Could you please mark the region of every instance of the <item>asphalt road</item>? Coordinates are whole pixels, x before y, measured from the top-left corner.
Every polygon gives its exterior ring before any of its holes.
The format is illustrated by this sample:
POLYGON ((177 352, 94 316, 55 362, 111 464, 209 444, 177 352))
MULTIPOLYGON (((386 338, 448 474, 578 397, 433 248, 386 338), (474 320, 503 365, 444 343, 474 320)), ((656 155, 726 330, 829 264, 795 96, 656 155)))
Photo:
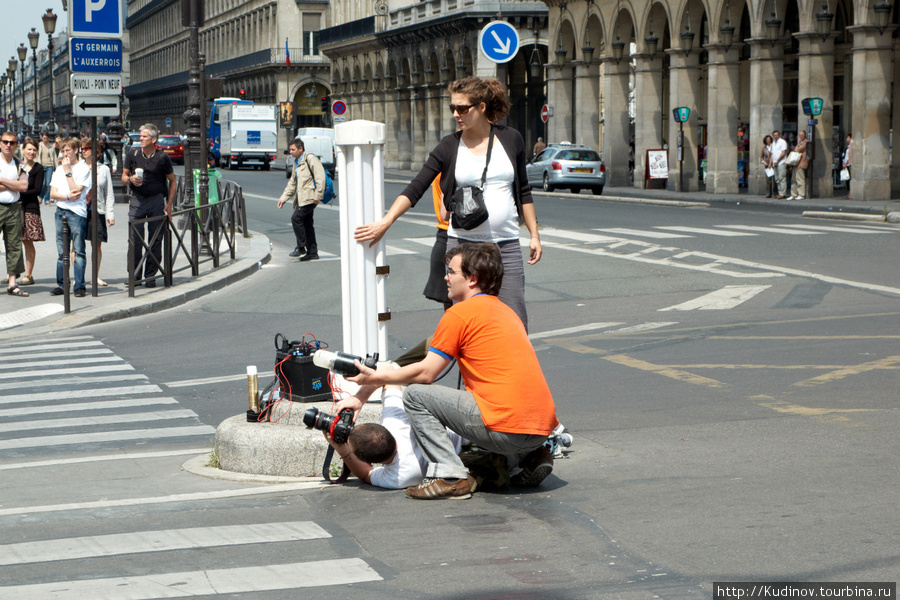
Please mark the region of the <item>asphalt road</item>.
MULTIPOLYGON (((293 246, 289 209, 277 210, 274 203, 285 182, 282 172, 229 172, 244 187, 251 227, 273 240, 273 261, 255 276, 179 309, 2 348, 10 356, 26 348, 38 354, 76 334, 109 353, 172 399, 196 434, 135 440, 62 442, 60 437, 94 427, 109 433, 121 425, 55 422, 25 434, 13 424, 58 419, 56 399, 35 398, 18 414, 5 414, 0 446, 5 486, 0 493, 0 586, 0 598, 52 598, 40 584, 71 591, 69 598, 113 598, 123 576, 147 598, 164 597, 146 578, 169 590, 220 574, 270 583, 268 591, 224 582, 200 597, 295 598, 303 585, 317 598, 710 598, 712 582, 765 580, 896 581, 898 559, 897 370, 900 231, 896 227, 805 219, 790 209, 728 208, 690 209, 616 204, 542 195, 536 199, 546 256, 526 271, 530 332, 561 417, 576 442, 541 488, 530 492, 478 493, 469 501, 428 503, 358 485, 271 492, 256 485, 205 480, 178 470, 182 462, 210 443, 205 429, 245 410, 246 388, 240 376, 250 363, 265 371, 274 363, 273 335, 310 333, 336 347, 341 337, 337 210, 326 206, 315 211, 321 260, 302 264, 286 256, 293 246), (284 532, 297 522, 315 524, 304 542, 284 532), (149 551, 140 539, 182 539, 149 551), (68 556, 58 547, 91 548, 68 556), (59 462, 89 457, 86 463, 59 462)), ((388 233, 391 357, 424 338, 440 318, 440 308, 421 296, 434 228, 427 198, 388 233)), ((1 410, 20 409, 16 394, 59 390, 44 376, 24 390, 0 382, 1 410)), ((171 429, 172 421, 158 417, 147 430, 171 429)), ((98 388, 80 374, 69 387, 98 388)), ((403 185, 389 182, 386 197, 394 198, 403 185)), ((139 409, 126 407, 102 413, 128 415, 139 409)))

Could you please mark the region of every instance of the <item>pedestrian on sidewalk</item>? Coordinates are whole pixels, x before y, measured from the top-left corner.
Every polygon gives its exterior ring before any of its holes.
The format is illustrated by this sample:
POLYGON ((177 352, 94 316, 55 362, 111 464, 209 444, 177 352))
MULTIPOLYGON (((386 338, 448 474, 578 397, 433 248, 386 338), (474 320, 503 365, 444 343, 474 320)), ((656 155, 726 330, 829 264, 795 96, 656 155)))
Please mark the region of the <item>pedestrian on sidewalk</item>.
MULTIPOLYGON (((97 183, 96 188, 97 192, 95 200, 88 208, 87 219, 87 239, 92 240, 92 211, 96 208, 98 213, 97 246, 97 286, 106 287, 108 283, 99 278, 99 271, 102 258, 102 243, 108 242, 107 226, 111 227, 115 224, 114 213, 115 197, 111 180, 112 178, 110 167, 105 164, 97 164, 97 183)), ((86 166, 91 169, 93 162, 92 147, 90 138, 82 142, 82 155, 86 166)))
POLYGON ((143 224, 136 227, 131 226, 132 222, 150 217, 161 217, 166 214, 170 218, 177 187, 177 183, 170 158, 166 153, 155 148, 160 130, 154 125, 150 123, 140 126, 140 147, 130 151, 124 161, 121 181, 129 186, 132 194, 129 209, 129 227, 133 250, 134 278, 137 286, 145 278, 144 287, 151 288, 156 286, 155 276, 162 267, 162 233, 158 230, 166 224, 161 220, 155 220, 147 223, 146 238, 143 224), (144 258, 142 264, 143 249, 147 243, 150 247, 150 251, 144 258))
POLYGON ((535 157, 543 151, 547 146, 542 137, 538 137, 537 142, 534 144, 532 157, 535 157))
POLYGON ((70 240, 75 254, 74 267, 74 296, 83 298, 86 294, 84 277, 86 265, 85 244, 87 209, 87 196, 92 186, 91 171, 84 163, 77 161, 77 153, 81 143, 76 137, 63 142, 60 164, 51 180, 51 198, 58 204, 55 217, 58 258, 56 272, 57 286, 50 294, 56 296, 63 294, 64 262, 63 217, 67 218, 70 234, 70 240))
MULTIPOLYGON (((851 171, 852 161, 852 137, 849 133, 846 138, 846 147, 842 159, 842 167, 848 171, 849 175, 851 171)), ((847 185, 848 195, 850 188, 850 179, 846 181, 847 185)))
POLYGON ((788 151, 788 146, 786 141, 781 136, 780 131, 776 130, 772 133, 773 140, 772 149, 772 161, 775 171, 775 178, 777 186, 777 192, 776 199, 785 199, 787 191, 787 166, 786 162, 788 151))
POLYGON ((792 193, 789 199, 804 200, 806 195, 806 189, 807 171, 809 164, 807 156, 807 142, 806 131, 802 130, 798 134, 798 141, 793 151, 800 153, 800 162, 793 166, 792 186, 792 193))
POLYGON ((42 188, 41 199, 45 205, 50 203, 50 182, 53 174, 58 165, 58 148, 50 141, 50 136, 46 131, 41 133, 41 141, 38 150, 38 161, 43 168, 44 176, 44 180, 42 188))
POLYGON ((26 297, 29 295, 19 288, 16 281, 19 274, 24 271, 24 263, 22 253, 22 212, 19 195, 27 189, 27 176, 22 173, 20 163, 13 157, 19 141, 13 131, 5 131, 0 136, 0 230, 3 234, 6 254, 7 278, 7 293, 12 296, 26 297))
POLYGON ((767 198, 772 198, 774 193, 775 175, 774 169, 772 167, 772 145, 773 141, 772 136, 766 135, 764 138, 760 156, 760 161, 764 169, 766 177, 766 184, 767 198))
MULTIPOLYGON (((35 242, 46 241, 41 216, 41 197, 45 196, 43 188, 45 179, 44 168, 36 159, 38 155, 38 143, 30 137, 26 137, 23 147, 24 162, 22 164, 23 171, 28 174, 28 185, 26 191, 20 195, 23 213, 23 243, 25 259, 25 266, 24 275, 19 279, 19 284, 23 286, 34 284, 33 272, 36 255, 35 242)), ((49 189, 46 194, 49 198, 49 189)))
POLYGON ((292 200, 294 211, 291 220, 297 245, 290 255, 292 257, 299 257, 302 262, 319 259, 313 216, 314 210, 324 197, 326 180, 324 167, 318 157, 305 151, 304 142, 298 137, 290 142, 290 153, 294 161, 291 177, 277 204, 280 210, 288 200, 292 200))

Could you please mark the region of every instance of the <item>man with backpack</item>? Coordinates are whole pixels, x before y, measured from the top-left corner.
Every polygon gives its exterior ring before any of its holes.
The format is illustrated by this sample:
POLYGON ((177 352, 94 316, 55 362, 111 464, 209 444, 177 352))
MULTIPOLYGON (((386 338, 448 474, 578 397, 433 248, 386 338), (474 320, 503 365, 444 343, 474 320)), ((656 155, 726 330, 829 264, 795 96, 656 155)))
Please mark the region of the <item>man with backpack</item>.
POLYGON ((303 262, 319 259, 314 227, 313 214, 316 205, 324 200, 326 185, 326 174, 321 162, 315 155, 306 153, 304 143, 299 137, 290 142, 290 153, 294 161, 291 177, 277 204, 279 209, 292 198, 294 210, 291 220, 297 243, 296 248, 290 253, 290 257, 298 257, 303 262))

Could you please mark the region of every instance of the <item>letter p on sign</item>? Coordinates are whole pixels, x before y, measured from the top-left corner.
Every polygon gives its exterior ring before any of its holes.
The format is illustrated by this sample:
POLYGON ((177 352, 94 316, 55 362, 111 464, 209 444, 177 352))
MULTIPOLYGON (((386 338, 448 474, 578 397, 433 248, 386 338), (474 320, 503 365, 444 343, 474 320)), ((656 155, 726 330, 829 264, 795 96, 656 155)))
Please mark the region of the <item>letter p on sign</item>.
POLYGON ((92 22, 94 12, 102 10, 106 4, 106 0, 85 0, 85 22, 92 22))

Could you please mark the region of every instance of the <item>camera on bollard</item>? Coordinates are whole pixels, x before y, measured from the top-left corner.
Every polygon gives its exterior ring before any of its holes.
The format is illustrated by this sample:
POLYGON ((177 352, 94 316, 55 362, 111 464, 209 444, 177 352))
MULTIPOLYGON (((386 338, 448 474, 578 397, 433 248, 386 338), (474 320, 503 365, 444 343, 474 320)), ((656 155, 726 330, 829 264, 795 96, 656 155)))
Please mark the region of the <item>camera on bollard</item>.
POLYGON ((310 429, 314 428, 319 430, 328 432, 334 441, 338 443, 346 443, 348 437, 354 426, 352 409, 344 409, 336 417, 320 411, 317 408, 313 407, 306 410, 303 417, 304 424, 310 429))
POLYGON ((354 361, 358 360, 366 366, 372 369, 376 368, 379 356, 377 352, 372 355, 368 355, 364 360, 362 357, 342 352, 332 352, 319 349, 313 355, 313 363, 317 366, 324 368, 344 376, 355 376, 360 373, 359 369, 355 366, 354 361))

